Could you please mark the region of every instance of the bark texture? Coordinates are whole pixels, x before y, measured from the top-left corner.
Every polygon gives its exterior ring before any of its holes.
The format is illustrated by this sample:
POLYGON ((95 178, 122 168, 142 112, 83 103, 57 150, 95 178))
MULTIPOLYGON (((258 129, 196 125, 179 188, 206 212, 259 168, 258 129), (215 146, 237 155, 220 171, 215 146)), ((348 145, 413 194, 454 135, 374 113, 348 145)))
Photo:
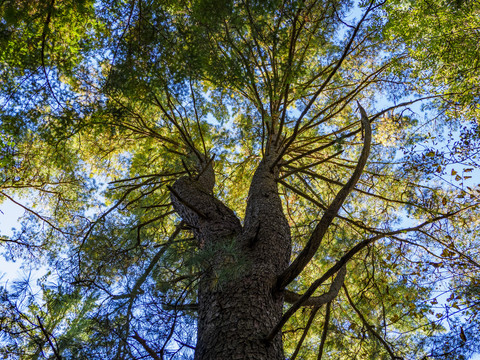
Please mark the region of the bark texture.
POLYGON ((266 343, 265 338, 282 316, 283 296, 271 293, 277 277, 288 265, 291 249, 291 239, 289 226, 284 214, 276 183, 278 172, 272 165, 277 154, 273 153, 261 161, 253 177, 248 196, 246 212, 243 229, 235 213, 212 195, 214 180, 212 163, 202 170, 202 174, 198 178, 184 177, 177 180, 172 187, 171 195, 175 210, 192 229, 201 249, 213 249, 213 255, 205 268, 198 290, 198 329, 195 360, 231 359, 284 360, 281 334, 276 335, 272 341, 266 343), (239 256, 246 264, 245 269, 226 281, 218 280, 218 273, 232 264, 233 258, 222 252, 221 242, 233 242, 239 256))

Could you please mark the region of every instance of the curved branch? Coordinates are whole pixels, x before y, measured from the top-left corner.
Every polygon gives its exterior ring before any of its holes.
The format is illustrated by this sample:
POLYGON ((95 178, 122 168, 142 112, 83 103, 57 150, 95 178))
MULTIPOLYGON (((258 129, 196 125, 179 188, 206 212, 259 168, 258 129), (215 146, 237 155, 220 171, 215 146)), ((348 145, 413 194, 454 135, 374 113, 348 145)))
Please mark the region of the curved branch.
POLYGON ((325 212, 313 232, 306 246, 293 262, 278 278, 275 286, 274 291, 281 291, 300 274, 313 257, 317 250, 330 225, 337 214, 341 206, 349 194, 354 188, 364 170, 370 152, 371 138, 372 132, 370 122, 364 109, 358 104, 361 114, 361 122, 365 132, 363 149, 355 169, 350 179, 338 193, 335 198, 325 212))
POLYGON ((213 195, 213 189, 215 185, 215 176, 212 163, 213 157, 205 164, 209 169, 201 168, 197 178, 185 176, 177 179, 173 185, 168 187, 173 207, 177 213, 193 231, 194 235, 200 246, 204 246, 208 242, 214 242, 232 235, 241 233, 242 227, 240 221, 234 212, 221 201, 213 195))
POLYGON ((74 234, 65 231, 56 226, 45 217, 36 212, 32 209, 28 207, 23 205, 15 200, 11 197, 2 191, 0 191, 0 194, 15 204, 21 207, 22 208, 47 224, 52 228, 57 231, 65 235, 72 235, 74 234))
POLYGON ((286 298, 289 297, 291 299, 298 296, 297 300, 293 306, 288 310, 266 338, 267 343, 271 341, 281 329, 286 322, 286 321, 295 313, 291 311, 297 304, 306 305, 307 301, 311 300, 314 306, 320 306, 324 304, 329 303, 337 296, 344 282, 345 277, 346 273, 346 262, 339 270, 337 275, 332 283, 328 292, 320 296, 312 298, 310 297, 313 293, 312 291, 309 295, 305 294, 301 296, 297 294, 290 292, 286 293, 286 298))
MULTIPOLYGON (((302 306, 310 306, 319 307, 325 304, 330 302, 337 296, 339 292, 341 287, 343 286, 346 273, 346 263, 340 270, 332 283, 328 292, 319 296, 311 297, 303 302, 302 306)), ((292 303, 292 304, 298 301, 302 296, 302 295, 296 293, 288 290, 285 290, 284 294, 285 298, 285 302, 292 303)))

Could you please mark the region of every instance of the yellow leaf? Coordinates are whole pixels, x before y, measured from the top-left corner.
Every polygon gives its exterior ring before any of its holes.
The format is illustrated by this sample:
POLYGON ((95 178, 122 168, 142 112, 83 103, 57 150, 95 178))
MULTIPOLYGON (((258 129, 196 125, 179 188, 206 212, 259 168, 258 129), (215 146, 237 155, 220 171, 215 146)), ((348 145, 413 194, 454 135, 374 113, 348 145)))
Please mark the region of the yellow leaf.
POLYGON ((455 253, 446 248, 442 251, 442 252, 441 256, 444 257, 452 257, 450 256, 455 255, 455 253))

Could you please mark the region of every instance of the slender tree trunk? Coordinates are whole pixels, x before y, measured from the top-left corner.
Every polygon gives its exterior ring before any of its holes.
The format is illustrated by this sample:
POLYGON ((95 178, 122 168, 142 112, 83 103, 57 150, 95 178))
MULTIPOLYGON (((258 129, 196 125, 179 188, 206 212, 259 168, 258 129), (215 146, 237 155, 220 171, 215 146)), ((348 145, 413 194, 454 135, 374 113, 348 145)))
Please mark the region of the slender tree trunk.
POLYGON ((185 177, 176 181, 172 189, 172 199, 175 209, 193 230, 201 248, 208 249, 213 252, 200 282, 198 292, 198 319, 197 340, 195 360, 227 359, 284 360, 281 334, 277 335, 269 344, 263 340, 282 316, 283 297, 271 293, 277 277, 288 265, 291 249, 290 229, 282 210, 282 206, 276 183, 277 172, 270 169, 273 162, 273 156, 264 159, 259 165, 253 177, 249 193, 243 229, 234 213, 212 195, 213 183, 213 168, 203 169, 200 178, 194 179, 185 177), (218 274, 232 266, 232 262, 237 261, 235 257, 245 263, 243 270, 223 281, 218 274), (238 256, 222 253, 221 242, 233 242, 238 256))

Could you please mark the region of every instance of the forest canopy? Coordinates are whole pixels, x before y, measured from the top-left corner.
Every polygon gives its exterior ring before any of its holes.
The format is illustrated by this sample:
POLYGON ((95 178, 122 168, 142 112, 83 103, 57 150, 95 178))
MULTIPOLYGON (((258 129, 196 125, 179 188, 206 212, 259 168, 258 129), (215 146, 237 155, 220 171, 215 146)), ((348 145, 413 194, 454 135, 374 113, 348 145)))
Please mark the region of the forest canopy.
POLYGON ((33 285, 28 278, 13 280, 0 291, 0 355, 9 359, 431 359, 468 359, 480 350, 480 196, 479 131, 480 91, 480 5, 477 1, 403 0, 372 1, 310 0, 47 0, 4 0, 0 4, 0 204, 14 203, 26 210, 20 227, 12 236, 0 235, 0 250, 4 257, 41 270, 43 276, 33 285))

